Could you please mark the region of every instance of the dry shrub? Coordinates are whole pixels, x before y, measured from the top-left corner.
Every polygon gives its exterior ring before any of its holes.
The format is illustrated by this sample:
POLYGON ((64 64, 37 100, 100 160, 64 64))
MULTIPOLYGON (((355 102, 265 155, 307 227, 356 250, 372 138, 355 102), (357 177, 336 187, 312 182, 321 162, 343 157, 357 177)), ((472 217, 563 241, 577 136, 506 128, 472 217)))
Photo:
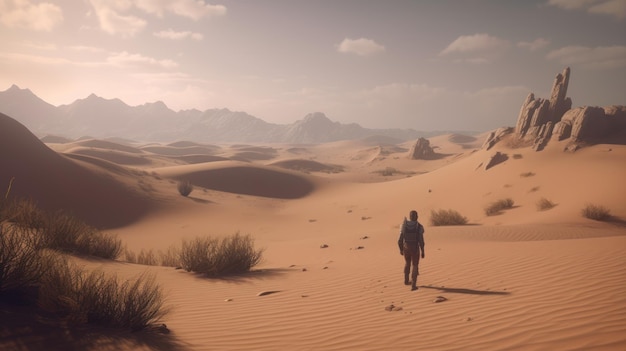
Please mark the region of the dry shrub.
POLYGON ((535 173, 531 172, 523 172, 525 173, 521 173, 520 176, 521 177, 530 177, 535 175, 535 173))
POLYGON ((70 253, 94 256, 109 259, 115 259, 121 254, 122 250, 121 240, 114 236, 102 233, 75 217, 63 211, 59 211, 54 214, 46 215, 46 221, 42 230, 43 239, 46 247, 70 253))
POLYGON ((542 198, 538 200, 536 204, 538 212, 539 211, 543 211, 548 210, 556 206, 556 204, 549 200, 543 197, 542 198))
POLYGON ((610 210, 604 206, 591 204, 587 204, 581 211, 583 217, 598 221, 606 221, 611 219, 610 210))
POLYGON ((157 322, 168 312, 164 307, 162 290, 155 282, 154 275, 142 274, 137 277, 121 282, 114 276, 107 276, 103 271, 95 271, 89 272, 61 260, 43 282, 39 304, 43 308, 48 311, 62 316, 71 322, 78 324, 94 324, 137 331, 157 322))
POLYGON ((17 227, 10 224, 0 223, 0 295, 9 293, 18 295, 25 294, 30 290, 39 286, 42 279, 47 275, 54 260, 54 256, 50 252, 46 252, 39 249, 40 245, 38 239, 37 233, 25 231, 17 227))
POLYGON ((183 241, 180 257, 181 265, 185 270, 215 276, 235 274, 247 272, 261 261, 263 250, 254 249, 253 240, 249 235, 241 235, 237 233, 219 240, 214 238, 204 237, 199 237, 191 241, 183 241))
POLYGON ((507 199, 503 199, 490 203, 484 210, 486 215, 489 216, 498 215, 504 210, 512 208, 514 204, 514 201, 510 198, 505 198, 507 199))
POLYGON ((431 215, 430 219, 431 225, 436 226, 462 225, 468 224, 467 218, 461 215, 458 211, 450 209, 447 210, 441 209, 439 210, 431 210, 431 215))
POLYGON ((176 246, 172 245, 165 251, 159 250, 156 254, 152 249, 148 250, 142 249, 138 254, 125 248, 124 255, 124 260, 130 263, 156 266, 156 265, 172 267, 180 267, 180 250, 176 246))
POLYGON ((194 189, 193 184, 186 180, 182 181, 182 180, 178 182, 177 188, 179 192, 182 196, 187 197, 193 190, 194 189))

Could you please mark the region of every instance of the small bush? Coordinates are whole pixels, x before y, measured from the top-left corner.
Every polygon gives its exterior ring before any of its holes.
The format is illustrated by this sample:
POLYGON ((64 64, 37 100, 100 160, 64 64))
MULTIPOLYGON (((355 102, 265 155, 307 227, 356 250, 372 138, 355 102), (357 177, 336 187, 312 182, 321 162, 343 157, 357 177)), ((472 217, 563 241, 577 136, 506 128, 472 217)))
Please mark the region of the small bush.
POLYGON ((189 195, 190 195, 194 188, 192 184, 188 181, 184 180, 186 181, 179 181, 177 187, 177 188, 179 192, 182 196, 186 197, 189 195))
POLYGON ((439 210, 432 210, 430 219, 431 225, 436 226, 462 225, 468 224, 468 219, 455 210, 449 209, 447 210, 441 209, 439 210))
POLYGON ((57 213, 48 215, 42 231, 42 235, 45 246, 52 249, 71 253, 87 255, 110 259, 115 259, 122 253, 122 242, 114 236, 99 232, 94 228, 73 216, 59 210, 57 213))
POLYGON ((548 210, 557 205, 547 199, 542 197, 536 204, 538 210, 541 211, 548 210))
POLYGON ((29 289, 37 287, 42 279, 48 274, 54 258, 51 254, 38 249, 39 245, 37 239, 36 233, 23 231, 19 228, 9 224, 0 224, 0 295, 4 293, 11 292, 17 294, 25 293, 29 289))
POLYGON ((183 241, 182 248, 180 255, 180 261, 181 265, 185 270, 215 276, 243 273, 248 271, 260 262, 263 250, 256 250, 253 246, 253 239, 248 235, 243 236, 238 233, 220 240, 206 237, 201 238, 197 238, 189 242, 183 241))
POLYGON ((519 154, 513 154, 512 158, 515 159, 522 159, 523 157, 523 155, 519 154))
POLYGON ((491 203, 484 209, 485 213, 487 216, 491 216, 496 215, 501 213, 501 211, 512 208, 514 204, 514 201, 510 198, 505 198, 507 199, 502 199, 491 203))
POLYGON ((111 327, 129 329, 135 331, 140 330, 156 322, 168 312, 163 306, 163 297, 161 289, 155 282, 154 276, 143 274, 135 278, 121 282, 114 276, 108 276, 102 271, 87 272, 64 261, 58 263, 44 281, 41 291, 45 292, 40 298, 39 305, 47 311, 63 316, 69 321, 78 324, 96 324, 111 327))
POLYGON ((159 250, 157 254, 152 250, 146 250, 142 249, 138 254, 127 249, 124 250, 124 260, 130 263, 156 266, 156 265, 172 267, 180 267, 180 253, 177 247, 171 245, 165 252, 160 250, 159 250))
POLYGON ((525 173, 521 173, 520 176, 521 177, 530 177, 535 175, 535 173, 531 172, 523 172, 525 173))
POLYGON ((609 209, 603 206, 591 204, 587 204, 581 211, 583 217, 598 221, 606 221, 612 218, 609 209))

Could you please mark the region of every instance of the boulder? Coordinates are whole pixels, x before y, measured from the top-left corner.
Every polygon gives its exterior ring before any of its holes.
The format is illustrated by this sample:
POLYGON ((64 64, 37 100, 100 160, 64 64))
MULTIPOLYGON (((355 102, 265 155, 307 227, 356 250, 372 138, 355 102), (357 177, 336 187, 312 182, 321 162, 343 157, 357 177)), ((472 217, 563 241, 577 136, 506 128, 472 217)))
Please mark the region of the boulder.
POLYGON ((485 165, 485 170, 487 170, 507 160, 508 160, 508 156, 505 154, 498 152, 496 152, 496 153, 492 155, 485 165))
POLYGON ((609 134, 610 130, 610 122, 609 117, 606 116, 603 108, 586 106, 569 110, 563 117, 563 120, 570 121, 572 126, 571 137, 572 141, 576 142, 580 142, 585 140, 596 139, 600 138, 609 134))
POLYGON ((436 155, 428 140, 424 138, 419 138, 411 150, 408 158, 416 160, 419 159, 425 160, 432 159, 436 157, 436 155))

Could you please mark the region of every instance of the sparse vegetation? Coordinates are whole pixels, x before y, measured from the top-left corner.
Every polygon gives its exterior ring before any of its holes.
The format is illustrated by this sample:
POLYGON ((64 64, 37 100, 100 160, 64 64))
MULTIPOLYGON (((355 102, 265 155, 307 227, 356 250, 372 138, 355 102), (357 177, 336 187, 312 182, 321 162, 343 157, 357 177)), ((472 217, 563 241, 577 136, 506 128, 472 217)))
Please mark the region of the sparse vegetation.
POLYGON ((220 240, 208 237, 199 237, 190 241, 183 241, 180 259, 182 267, 186 270, 205 274, 209 276, 216 276, 243 273, 248 271, 260 262, 263 250, 258 250, 253 247, 253 239, 248 235, 241 235, 237 233, 220 240))
POLYGON ((537 208, 537 210, 542 211, 548 210, 556 206, 556 204, 549 200, 543 197, 542 198, 538 200, 536 204, 537 208))
POLYGON ((599 205, 591 204, 587 204, 581 211, 583 217, 598 221, 606 221, 612 218, 609 209, 603 206, 599 205))
POLYGON ((528 191, 531 192, 536 192, 541 188, 537 186, 532 188, 528 191))
POLYGON ((124 259, 126 262, 145 265, 156 265, 172 267, 180 267, 180 251, 176 246, 171 246, 164 252, 160 250, 155 253, 153 250, 145 250, 143 249, 137 254, 127 249, 124 250, 124 259))
POLYGON ((535 175, 535 173, 531 172, 524 172, 520 174, 520 177, 530 177, 535 175))
POLYGON ((37 304, 45 310, 59 315, 76 324, 93 324, 128 329, 135 331, 140 330, 160 320, 168 312, 164 307, 162 289, 156 284, 154 276, 145 273, 134 278, 120 282, 117 277, 107 275, 101 271, 94 271, 88 272, 74 265, 69 264, 66 260, 58 260, 50 272, 42 281, 40 292, 46 292, 40 296, 37 304))
POLYGON ((439 210, 431 210, 431 214, 430 221, 431 225, 436 226, 464 225, 468 223, 467 218, 461 215, 458 211, 450 209, 447 210, 441 209, 439 210))
POLYGON ((523 157, 523 155, 521 154, 513 154, 512 157, 514 159, 522 159, 523 157))
POLYGON ((134 330, 140 330, 157 321, 168 312, 163 306, 163 295, 153 276, 144 274, 134 279, 119 282, 116 277, 107 276, 102 272, 89 272, 70 264, 67 259, 60 251, 93 255, 110 258, 117 257, 121 250, 120 241, 113 237, 100 233, 69 215, 63 214, 58 218, 40 211, 30 202, 10 200, 6 197, 0 200, 0 301, 14 302, 18 299, 21 304, 32 305, 65 319, 69 322, 79 324, 88 323, 134 330))
POLYGON ((177 188, 179 192, 182 196, 186 197, 191 194, 194 188, 192 184, 188 181, 186 180, 182 180, 178 182, 177 188))
POLYGON ((507 199, 503 199, 490 203, 484 210, 486 215, 488 216, 492 216, 500 214, 503 210, 509 209, 513 207, 514 203, 514 201, 510 198, 505 198, 507 199))

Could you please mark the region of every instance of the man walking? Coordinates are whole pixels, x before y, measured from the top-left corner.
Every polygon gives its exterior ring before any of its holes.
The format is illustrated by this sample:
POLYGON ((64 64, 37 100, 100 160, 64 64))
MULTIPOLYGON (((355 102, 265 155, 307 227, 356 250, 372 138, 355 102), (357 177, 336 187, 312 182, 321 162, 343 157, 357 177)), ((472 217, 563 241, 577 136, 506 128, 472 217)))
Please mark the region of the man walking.
POLYGON ((411 291, 417 290, 417 278, 419 274, 419 270, 420 250, 421 252, 421 259, 425 257, 424 244, 424 228, 418 221, 418 211, 412 210, 409 215, 409 220, 405 218, 401 226, 400 232, 400 236, 398 240, 398 245, 400 250, 400 254, 404 256, 405 260, 404 275, 404 285, 411 285, 411 291), (411 273, 411 279, 409 282, 409 273, 411 273))

